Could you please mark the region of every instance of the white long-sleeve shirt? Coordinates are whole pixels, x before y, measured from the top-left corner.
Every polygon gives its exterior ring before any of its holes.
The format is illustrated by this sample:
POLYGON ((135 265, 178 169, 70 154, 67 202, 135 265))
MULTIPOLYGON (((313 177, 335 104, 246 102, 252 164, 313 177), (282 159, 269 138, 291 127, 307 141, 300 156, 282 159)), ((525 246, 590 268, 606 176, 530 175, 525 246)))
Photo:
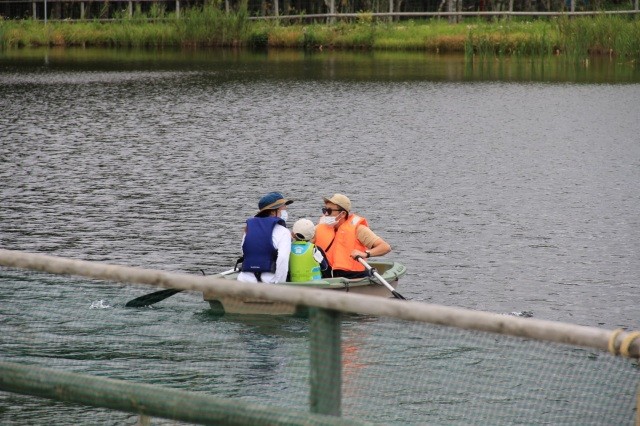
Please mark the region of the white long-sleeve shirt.
MULTIPOLYGON (((276 273, 264 272, 261 275, 262 282, 269 283, 281 283, 286 282, 288 271, 289 259, 291 248, 291 233, 287 228, 279 224, 276 224, 273 229, 272 236, 272 242, 274 247, 278 250, 278 254, 276 262, 276 273)), ((253 272, 241 272, 237 279, 244 282, 258 282, 253 272)), ((243 235, 241 246, 244 244, 245 235, 243 235)))

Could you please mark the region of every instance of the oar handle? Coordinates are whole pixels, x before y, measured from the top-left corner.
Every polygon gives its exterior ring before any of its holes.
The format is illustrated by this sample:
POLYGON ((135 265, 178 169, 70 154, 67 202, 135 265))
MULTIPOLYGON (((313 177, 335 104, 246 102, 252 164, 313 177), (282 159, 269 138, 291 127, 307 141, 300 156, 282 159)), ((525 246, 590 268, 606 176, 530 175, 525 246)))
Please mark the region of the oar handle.
POLYGON ((392 294, 396 299, 406 300, 405 297, 400 294, 377 272, 375 268, 368 264, 362 257, 358 255, 354 258, 357 260, 363 265, 364 265, 368 272, 374 275, 392 294))
POLYGON ((357 260, 365 267, 370 274, 376 274, 376 268, 370 265, 359 255, 358 255, 354 258, 357 260))
MULTIPOLYGON (((226 271, 215 274, 214 277, 215 275, 219 275, 223 276, 231 274, 235 272, 237 272, 239 271, 234 268, 226 271)), ((202 274, 206 276, 205 271, 201 269, 199 270, 203 273, 202 274)))
POLYGON ((360 256, 356 256, 356 260, 357 260, 362 264, 364 265, 368 272, 374 276, 386 287, 391 291, 395 291, 393 287, 377 272, 375 268, 370 265, 360 256))

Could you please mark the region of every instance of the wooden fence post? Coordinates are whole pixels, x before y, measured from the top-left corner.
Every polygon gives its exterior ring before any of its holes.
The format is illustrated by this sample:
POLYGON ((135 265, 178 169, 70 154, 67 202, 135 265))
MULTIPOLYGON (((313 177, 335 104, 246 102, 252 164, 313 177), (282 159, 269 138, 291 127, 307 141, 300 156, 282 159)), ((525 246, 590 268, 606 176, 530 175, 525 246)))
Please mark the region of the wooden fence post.
MULTIPOLYGON (((447 12, 454 12, 454 0, 447 0, 447 12)), ((450 15, 448 17, 448 22, 451 24, 455 22, 456 16, 450 15)))
POLYGON ((319 308, 310 308, 310 409, 312 413, 337 416, 341 416, 341 388, 342 384, 341 375, 342 366, 341 357, 341 312, 319 308))
POLYGON ((335 21, 335 17, 333 16, 335 13, 335 0, 330 0, 330 14, 332 15, 329 19, 329 23, 333 24, 335 21))

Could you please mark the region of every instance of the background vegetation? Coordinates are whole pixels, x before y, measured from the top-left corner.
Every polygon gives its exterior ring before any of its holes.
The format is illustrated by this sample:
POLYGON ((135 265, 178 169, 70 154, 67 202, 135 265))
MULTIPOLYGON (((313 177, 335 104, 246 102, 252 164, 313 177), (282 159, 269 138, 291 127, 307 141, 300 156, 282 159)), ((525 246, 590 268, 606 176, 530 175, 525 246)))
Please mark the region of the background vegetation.
POLYGON ((332 24, 287 24, 276 21, 249 21, 245 7, 228 14, 215 5, 184 10, 179 19, 161 10, 122 16, 118 21, 107 22, 97 21, 50 21, 46 24, 35 20, 0 21, 0 45, 4 48, 36 46, 89 46, 144 47, 180 46, 189 47, 217 47, 242 46, 256 48, 352 49, 398 50, 419 50, 433 52, 463 52, 469 55, 536 55, 565 54, 576 58, 602 54, 621 57, 634 61, 640 58, 640 20, 622 16, 598 15, 594 17, 529 19, 521 18, 466 18, 462 23, 450 24, 446 19, 412 20, 393 22, 373 20, 370 14, 360 14, 358 18, 351 21, 332 24))

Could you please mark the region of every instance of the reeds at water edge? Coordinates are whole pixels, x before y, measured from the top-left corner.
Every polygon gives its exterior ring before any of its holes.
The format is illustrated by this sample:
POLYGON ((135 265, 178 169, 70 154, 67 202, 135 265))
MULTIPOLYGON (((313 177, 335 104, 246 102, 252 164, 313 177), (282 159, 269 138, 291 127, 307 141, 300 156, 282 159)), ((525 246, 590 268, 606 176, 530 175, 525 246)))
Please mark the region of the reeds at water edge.
POLYGON ((119 20, 106 22, 92 21, 51 21, 47 23, 32 20, 14 21, 6 20, 0 21, 0 47, 5 48, 40 46, 168 47, 228 47, 329 49, 406 50, 442 53, 449 52, 463 53, 468 56, 495 57, 511 56, 564 55, 571 58, 583 59, 591 55, 606 55, 620 57, 633 62, 640 58, 640 19, 614 15, 529 19, 519 18, 486 20, 481 18, 466 18, 463 23, 451 24, 444 20, 411 20, 395 22, 376 21, 364 13, 360 19, 332 24, 287 24, 274 21, 249 21, 245 6, 228 14, 214 3, 203 7, 183 10, 179 18, 157 7, 145 15, 137 11, 130 17, 124 13, 119 20))

